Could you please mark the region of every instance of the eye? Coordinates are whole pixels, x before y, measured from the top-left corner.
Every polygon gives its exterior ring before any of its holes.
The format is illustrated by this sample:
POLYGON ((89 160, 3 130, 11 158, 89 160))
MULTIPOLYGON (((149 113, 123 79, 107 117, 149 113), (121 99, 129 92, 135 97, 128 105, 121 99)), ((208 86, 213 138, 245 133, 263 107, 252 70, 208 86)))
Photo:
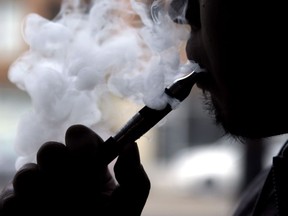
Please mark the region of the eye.
POLYGON ((187 0, 188 2, 186 11, 185 16, 185 17, 187 21, 189 25, 190 24, 193 29, 199 29, 201 28, 200 13, 200 7, 199 0, 187 0))

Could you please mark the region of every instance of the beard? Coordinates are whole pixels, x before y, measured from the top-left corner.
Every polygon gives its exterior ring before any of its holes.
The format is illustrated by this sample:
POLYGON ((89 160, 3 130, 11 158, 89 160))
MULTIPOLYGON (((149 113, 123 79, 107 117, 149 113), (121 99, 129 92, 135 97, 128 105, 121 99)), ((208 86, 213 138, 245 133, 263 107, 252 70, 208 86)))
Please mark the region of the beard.
POLYGON ((204 110, 213 121, 214 124, 222 130, 224 134, 222 135, 240 142, 244 142, 246 138, 245 137, 233 132, 234 131, 232 125, 226 120, 225 115, 215 99, 213 99, 213 98, 209 92, 209 91, 202 90, 202 105, 204 109, 204 110))

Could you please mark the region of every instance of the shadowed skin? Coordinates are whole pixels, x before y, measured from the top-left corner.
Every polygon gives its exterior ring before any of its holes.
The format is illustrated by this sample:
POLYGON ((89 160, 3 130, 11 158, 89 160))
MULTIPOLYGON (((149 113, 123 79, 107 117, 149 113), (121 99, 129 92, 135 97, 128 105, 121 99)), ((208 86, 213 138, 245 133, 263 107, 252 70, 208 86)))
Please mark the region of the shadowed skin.
POLYGON ((104 142, 99 136, 90 129, 82 125, 73 125, 67 130, 66 137, 66 145, 56 142, 48 142, 42 145, 37 154, 37 163, 30 163, 23 166, 15 175, 11 185, 8 185, 6 191, 4 188, 1 198, 1 206, 0 210, 1 216, 21 214, 38 215, 42 212, 44 213, 64 215, 72 214, 85 215, 140 215, 144 206, 150 190, 150 182, 141 164, 137 144, 133 143, 127 146, 120 154, 115 164, 114 169, 116 180, 111 175, 107 165, 103 163, 109 152, 104 152, 100 150, 101 146, 104 142))
POLYGON ((207 93, 209 110, 215 114, 216 121, 230 134, 241 137, 256 138, 261 138, 286 133, 288 132, 288 115, 286 114, 288 106, 286 99, 287 92, 286 87, 286 65, 284 57, 280 51, 283 46, 286 42, 283 29, 285 24, 284 15, 281 11, 280 6, 270 3, 272 2, 255 1, 247 3, 224 0, 189 0, 188 9, 186 16, 188 22, 191 26, 191 36, 186 49, 188 58, 193 59, 208 71, 208 76, 197 84, 207 93))

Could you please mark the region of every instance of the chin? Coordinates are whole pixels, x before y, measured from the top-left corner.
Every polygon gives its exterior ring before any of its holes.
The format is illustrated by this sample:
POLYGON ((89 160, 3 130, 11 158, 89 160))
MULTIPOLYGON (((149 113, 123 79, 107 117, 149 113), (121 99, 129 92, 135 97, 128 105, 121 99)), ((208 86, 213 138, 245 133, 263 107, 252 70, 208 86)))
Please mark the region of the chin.
POLYGON ((209 91, 204 91, 206 90, 202 88, 204 97, 204 107, 208 112, 213 119, 216 125, 222 128, 225 134, 238 140, 241 140, 245 138, 249 138, 253 139, 256 138, 260 138, 269 136, 274 133, 268 133, 267 128, 265 129, 263 125, 259 127, 259 123, 263 121, 255 121, 251 121, 251 118, 242 115, 238 112, 233 112, 237 114, 232 116, 232 115, 228 116, 227 113, 224 113, 223 110, 216 100, 212 97, 209 91))
POLYGON ((214 117, 217 124, 222 127, 226 134, 235 138, 240 139, 259 139, 266 138, 283 134, 288 132, 285 125, 285 127, 280 123, 275 121, 275 119, 272 120, 266 119, 262 116, 255 117, 255 116, 242 115, 238 112, 232 116, 223 116, 220 110, 214 108, 214 117))
POLYGON ((268 106, 265 101, 260 99, 260 101, 264 101, 263 105, 259 106, 259 101, 252 101, 255 97, 242 101, 237 100, 230 103, 229 112, 226 112, 221 100, 218 100, 217 93, 217 89, 209 72, 204 72, 197 82, 197 87, 202 90, 204 99, 203 102, 205 109, 214 120, 215 124, 222 128, 227 135, 240 139, 244 138, 255 139, 264 138, 273 136, 283 134, 288 132, 288 116, 283 117, 283 113, 286 113, 287 106, 276 106, 273 104, 268 106), (249 106, 245 105, 248 101, 249 106), (283 107, 281 111, 279 107, 283 107))

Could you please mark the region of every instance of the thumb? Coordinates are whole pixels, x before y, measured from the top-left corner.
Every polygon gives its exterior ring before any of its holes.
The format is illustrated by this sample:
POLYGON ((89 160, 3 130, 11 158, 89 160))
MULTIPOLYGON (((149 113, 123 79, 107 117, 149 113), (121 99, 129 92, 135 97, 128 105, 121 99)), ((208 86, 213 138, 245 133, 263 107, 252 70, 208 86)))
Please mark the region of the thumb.
POLYGON ((132 143, 126 147, 119 156, 114 167, 115 176, 119 184, 119 186, 114 195, 115 206, 115 210, 118 209, 118 211, 125 215, 140 215, 144 207, 150 191, 150 181, 141 163, 140 158, 139 151, 138 147, 136 143, 132 143))

